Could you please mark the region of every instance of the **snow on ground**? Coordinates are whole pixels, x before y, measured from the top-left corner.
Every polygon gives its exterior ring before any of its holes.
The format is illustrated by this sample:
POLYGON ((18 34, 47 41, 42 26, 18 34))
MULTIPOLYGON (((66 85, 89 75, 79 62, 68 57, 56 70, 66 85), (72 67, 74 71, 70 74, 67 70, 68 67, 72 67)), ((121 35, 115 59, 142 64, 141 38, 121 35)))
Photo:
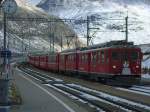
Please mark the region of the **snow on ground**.
POLYGON ((129 89, 131 89, 132 90, 144 92, 150 94, 150 90, 141 88, 133 87, 129 89))
POLYGON ((143 73, 142 78, 150 79, 150 74, 144 74, 143 73))
POLYGON ((117 89, 130 92, 140 94, 150 96, 150 94, 138 91, 128 89, 122 88, 115 88, 117 89))
MULTIPOLYGON (((126 111, 131 112, 123 107, 119 106, 115 104, 102 99, 95 96, 93 96, 84 92, 82 92, 78 90, 72 88, 64 85, 62 84, 55 84, 55 86, 62 87, 76 92, 79 94, 80 94, 80 96, 90 100, 98 101, 107 103, 108 104, 118 107, 123 110, 126 111)), ((69 85, 69 84, 68 83, 68 85, 69 85)))
POLYGON ((136 106, 150 110, 150 107, 145 105, 142 105, 142 104, 131 101, 118 97, 114 96, 101 92, 87 88, 79 85, 73 84, 67 84, 72 87, 76 87, 87 91, 96 93, 100 96, 106 98, 112 99, 113 101, 122 102, 123 102, 130 105, 135 106, 136 106))
POLYGON ((150 58, 142 62, 142 67, 150 68, 150 58))

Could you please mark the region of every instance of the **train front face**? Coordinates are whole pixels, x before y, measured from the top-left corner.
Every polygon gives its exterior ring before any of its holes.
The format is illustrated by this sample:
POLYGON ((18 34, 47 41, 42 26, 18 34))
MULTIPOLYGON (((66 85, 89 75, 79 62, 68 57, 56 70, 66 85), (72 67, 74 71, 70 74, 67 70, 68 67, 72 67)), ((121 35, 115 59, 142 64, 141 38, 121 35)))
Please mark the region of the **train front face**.
POLYGON ((125 47, 127 48, 112 48, 110 51, 110 55, 111 53, 110 58, 111 56, 110 61, 110 70, 111 74, 125 76, 140 76, 141 74, 141 65, 142 57, 142 53, 140 48, 129 48, 125 47))

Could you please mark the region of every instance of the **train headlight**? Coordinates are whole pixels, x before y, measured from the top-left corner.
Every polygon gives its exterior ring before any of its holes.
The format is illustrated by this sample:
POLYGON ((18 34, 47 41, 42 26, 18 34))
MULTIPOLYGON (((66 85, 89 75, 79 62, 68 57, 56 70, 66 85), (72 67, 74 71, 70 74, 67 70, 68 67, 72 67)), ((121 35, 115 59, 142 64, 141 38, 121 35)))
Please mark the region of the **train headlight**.
POLYGON ((116 69, 116 66, 115 65, 111 66, 114 68, 112 69, 116 69))
POLYGON ((136 68, 139 68, 139 66, 136 66, 136 68))

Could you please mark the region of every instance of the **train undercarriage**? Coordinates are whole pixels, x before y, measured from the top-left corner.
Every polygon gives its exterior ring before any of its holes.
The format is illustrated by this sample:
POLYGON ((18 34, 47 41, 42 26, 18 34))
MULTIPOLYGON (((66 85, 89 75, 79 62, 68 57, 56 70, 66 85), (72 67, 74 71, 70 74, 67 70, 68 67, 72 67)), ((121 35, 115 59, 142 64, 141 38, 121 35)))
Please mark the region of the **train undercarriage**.
POLYGON ((123 75, 119 74, 121 75, 104 74, 88 73, 84 72, 72 71, 63 71, 60 73, 64 73, 71 76, 78 77, 84 79, 91 80, 105 84, 113 86, 120 86, 129 87, 133 85, 139 85, 141 80, 141 76, 139 75, 123 75))

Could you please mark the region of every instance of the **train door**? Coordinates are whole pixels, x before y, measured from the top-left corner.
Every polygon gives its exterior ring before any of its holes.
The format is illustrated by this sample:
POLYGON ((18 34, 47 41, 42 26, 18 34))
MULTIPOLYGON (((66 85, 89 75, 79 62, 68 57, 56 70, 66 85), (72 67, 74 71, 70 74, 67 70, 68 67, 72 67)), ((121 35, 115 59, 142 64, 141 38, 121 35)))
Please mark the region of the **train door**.
POLYGON ((120 74, 122 70, 122 63, 123 65, 122 55, 123 51, 120 49, 111 49, 110 52, 111 56, 110 54, 110 67, 109 67, 111 75, 112 74, 120 74))

